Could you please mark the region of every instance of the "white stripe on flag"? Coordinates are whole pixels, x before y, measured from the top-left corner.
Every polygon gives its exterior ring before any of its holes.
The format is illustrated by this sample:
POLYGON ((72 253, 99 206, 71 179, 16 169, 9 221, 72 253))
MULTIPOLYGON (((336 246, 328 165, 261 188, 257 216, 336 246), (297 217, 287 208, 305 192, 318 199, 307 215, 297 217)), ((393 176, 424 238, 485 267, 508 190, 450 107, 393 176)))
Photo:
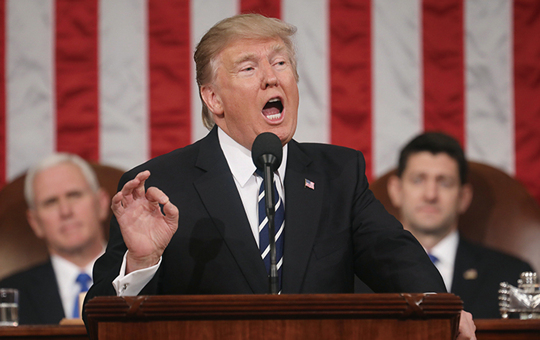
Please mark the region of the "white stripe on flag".
POLYGON ((299 87, 300 103, 298 115, 298 122, 295 139, 301 141, 330 142, 330 115, 329 58, 328 5, 325 0, 283 0, 282 5, 282 19, 298 28, 295 40, 297 47, 298 70, 300 78, 299 87))
POLYGON ((466 56, 465 62, 466 66, 466 150, 470 159, 490 164, 500 168, 511 174, 515 173, 513 89, 512 26, 512 3, 505 0, 498 0, 486 1, 473 0, 465 2, 466 56))
POLYGON ((373 27, 372 39, 373 73, 372 79, 373 91, 373 144, 372 149, 374 153, 373 166, 373 173, 375 178, 396 167, 399 149, 414 135, 422 130, 423 97, 422 93, 421 10, 419 0, 409 1, 394 0, 392 1, 375 1, 372 9, 373 27))
MULTIPOLYGON (((239 3, 235 0, 199 0, 195 1, 191 1, 191 52, 195 50, 196 45, 204 34, 217 22, 225 18, 238 14, 239 10, 239 3)), ((192 114, 191 118, 192 126, 192 140, 195 141, 205 136, 209 132, 202 123, 201 112, 201 100, 199 96, 198 87, 196 83, 195 66, 193 61, 193 67, 191 68, 192 76, 191 110, 192 114)))
POLYGON ((56 142, 55 134, 56 126, 54 113, 55 109, 53 54, 54 10, 52 0, 11 0, 6 2, 6 87, 6 175, 8 181, 13 179, 42 157, 54 151, 56 142))
POLYGON ((99 31, 100 35, 99 52, 100 61, 99 65, 100 131, 100 162, 124 169, 128 169, 149 159, 148 102, 148 43, 147 24, 148 16, 147 9, 148 5, 146 0, 100 0, 99 31))

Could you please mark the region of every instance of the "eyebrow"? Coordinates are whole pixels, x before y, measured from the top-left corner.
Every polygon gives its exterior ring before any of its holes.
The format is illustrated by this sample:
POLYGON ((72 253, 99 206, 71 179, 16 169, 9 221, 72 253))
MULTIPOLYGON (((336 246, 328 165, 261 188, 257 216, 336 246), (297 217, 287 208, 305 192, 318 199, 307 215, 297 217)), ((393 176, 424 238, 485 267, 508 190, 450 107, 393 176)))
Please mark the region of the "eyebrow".
MULTIPOLYGON (((234 61, 234 65, 236 66, 242 63, 247 61, 256 60, 257 56, 253 53, 246 53, 248 54, 241 55, 238 59, 234 61)), ((272 52, 270 53, 275 54, 280 53, 285 50, 286 50, 285 46, 280 44, 275 44, 272 48, 272 52)))

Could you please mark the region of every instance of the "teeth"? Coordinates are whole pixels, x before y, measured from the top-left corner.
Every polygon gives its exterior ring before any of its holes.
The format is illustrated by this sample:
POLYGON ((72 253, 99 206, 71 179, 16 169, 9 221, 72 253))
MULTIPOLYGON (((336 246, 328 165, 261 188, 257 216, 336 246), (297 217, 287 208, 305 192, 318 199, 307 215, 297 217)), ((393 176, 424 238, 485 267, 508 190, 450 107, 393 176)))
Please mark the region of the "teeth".
POLYGON ((272 120, 279 119, 281 117, 281 113, 276 114, 267 116, 268 119, 272 120))
POLYGON ((274 99, 270 99, 269 102, 276 102, 281 101, 277 98, 272 98, 274 99))

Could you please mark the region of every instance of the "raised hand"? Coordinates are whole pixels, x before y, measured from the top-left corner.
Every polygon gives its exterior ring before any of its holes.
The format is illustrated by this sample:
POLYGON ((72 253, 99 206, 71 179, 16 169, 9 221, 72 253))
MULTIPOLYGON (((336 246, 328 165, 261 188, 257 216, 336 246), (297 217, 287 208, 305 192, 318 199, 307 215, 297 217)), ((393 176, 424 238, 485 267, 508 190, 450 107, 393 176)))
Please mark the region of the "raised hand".
POLYGON ((159 188, 151 187, 145 190, 144 184, 150 175, 150 171, 142 171, 134 179, 126 183, 121 190, 112 199, 111 207, 119 224, 124 241, 128 249, 127 257, 126 274, 136 270, 149 267, 157 263, 178 227, 179 210, 159 188), (163 207, 163 214, 160 208, 160 203, 163 207))

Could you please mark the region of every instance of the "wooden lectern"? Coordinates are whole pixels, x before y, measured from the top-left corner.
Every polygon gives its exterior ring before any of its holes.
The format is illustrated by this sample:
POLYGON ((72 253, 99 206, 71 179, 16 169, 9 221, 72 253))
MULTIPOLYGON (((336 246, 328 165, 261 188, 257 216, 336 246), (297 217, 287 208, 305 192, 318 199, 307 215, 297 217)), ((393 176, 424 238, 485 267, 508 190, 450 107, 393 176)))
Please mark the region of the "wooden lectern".
POLYGON ((88 302, 85 309, 90 340, 152 339, 300 339, 456 339, 462 303, 460 298, 450 293, 438 294, 368 294, 298 295, 203 295, 115 297, 96 297, 88 302))

